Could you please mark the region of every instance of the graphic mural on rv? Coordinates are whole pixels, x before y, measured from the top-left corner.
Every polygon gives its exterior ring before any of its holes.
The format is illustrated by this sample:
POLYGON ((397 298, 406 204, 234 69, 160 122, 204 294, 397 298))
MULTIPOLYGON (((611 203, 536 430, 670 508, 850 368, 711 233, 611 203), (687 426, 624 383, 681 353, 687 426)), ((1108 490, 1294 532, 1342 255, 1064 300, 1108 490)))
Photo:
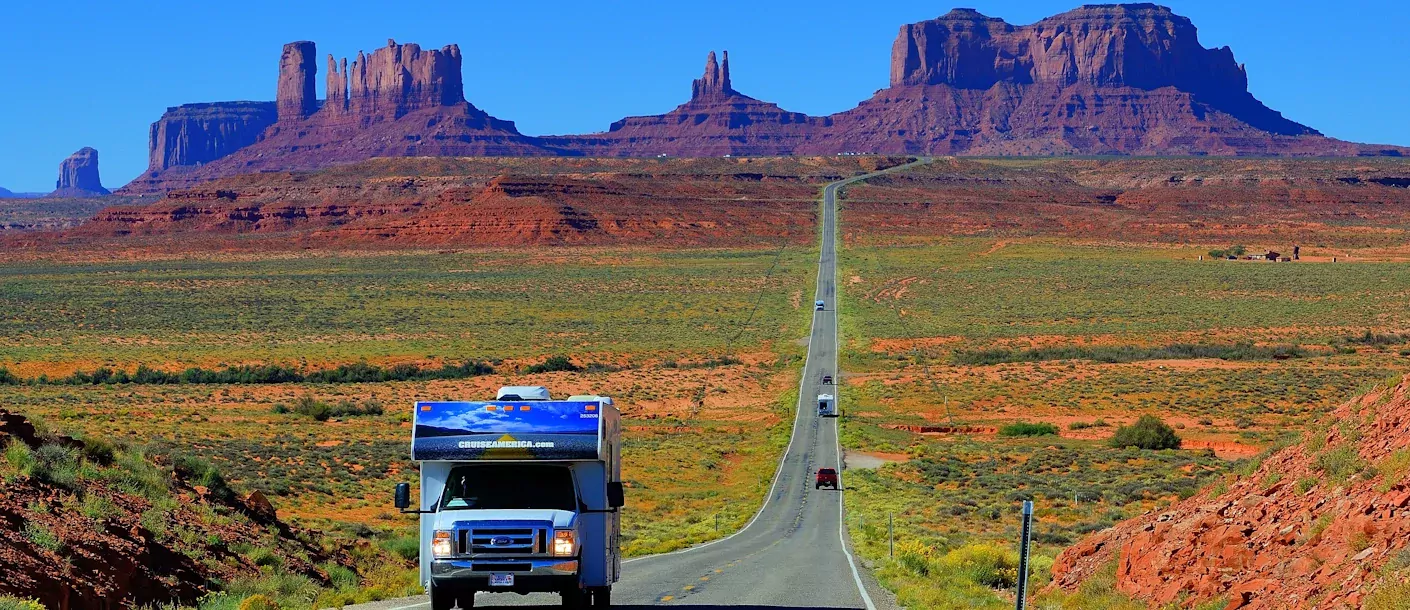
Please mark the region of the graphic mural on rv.
POLYGON ((412 459, 426 461, 451 461, 485 459, 548 460, 598 459, 598 402, 566 401, 537 402, 491 401, 487 402, 421 402, 416 405, 412 449, 412 459))

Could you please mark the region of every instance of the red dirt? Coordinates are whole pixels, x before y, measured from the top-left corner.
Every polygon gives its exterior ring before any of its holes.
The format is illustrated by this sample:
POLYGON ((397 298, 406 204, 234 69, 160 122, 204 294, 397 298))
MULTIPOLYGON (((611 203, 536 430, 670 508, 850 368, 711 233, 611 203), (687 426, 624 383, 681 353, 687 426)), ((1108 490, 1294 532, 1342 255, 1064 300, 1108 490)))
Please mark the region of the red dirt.
POLYGON ((1377 570, 1410 545, 1410 484, 1399 471, 1352 475, 1345 483, 1337 483, 1314 464, 1329 448, 1352 447, 1366 464, 1379 465, 1395 451, 1410 448, 1410 381, 1397 387, 1368 394, 1339 407, 1330 420, 1347 424, 1311 433, 1322 436, 1326 448, 1311 452, 1304 444, 1283 449, 1267 458, 1253 475, 1240 478, 1218 494, 1213 487, 1162 512, 1144 515, 1088 537, 1060 554, 1053 569, 1055 587, 1074 588, 1112 561, 1117 561, 1117 589, 1158 606, 1178 601, 1187 607, 1222 596, 1230 600, 1228 607, 1257 609, 1358 607, 1375 586, 1377 570), (1313 485, 1304 492, 1297 489, 1303 480, 1313 485))
MULTIPOLYGON (((849 242, 865 236, 870 239, 944 235, 989 236, 1006 239, 1040 235, 1133 243, 1198 244, 1263 243, 1285 247, 1333 242, 1349 247, 1401 245, 1410 211, 1410 162, 1395 159, 1299 160, 1246 159, 1004 160, 953 159, 874 179, 846 191, 847 222, 843 227, 849 242)), ((990 249, 989 256, 1004 256, 1005 249, 990 249)), ((1191 251, 1190 259, 1206 250, 1191 251)))

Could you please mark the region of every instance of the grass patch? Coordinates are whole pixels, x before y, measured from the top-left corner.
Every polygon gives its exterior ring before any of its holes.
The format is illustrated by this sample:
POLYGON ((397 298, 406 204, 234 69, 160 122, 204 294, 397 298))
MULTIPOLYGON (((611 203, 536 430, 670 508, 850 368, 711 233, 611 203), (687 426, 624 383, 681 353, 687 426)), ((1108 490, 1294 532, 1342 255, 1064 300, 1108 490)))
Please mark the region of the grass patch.
POLYGON ((1058 426, 1048 423, 1017 422, 1005 425, 999 428, 998 435, 1004 437, 1023 437, 1046 436, 1055 436, 1059 434, 1058 426))

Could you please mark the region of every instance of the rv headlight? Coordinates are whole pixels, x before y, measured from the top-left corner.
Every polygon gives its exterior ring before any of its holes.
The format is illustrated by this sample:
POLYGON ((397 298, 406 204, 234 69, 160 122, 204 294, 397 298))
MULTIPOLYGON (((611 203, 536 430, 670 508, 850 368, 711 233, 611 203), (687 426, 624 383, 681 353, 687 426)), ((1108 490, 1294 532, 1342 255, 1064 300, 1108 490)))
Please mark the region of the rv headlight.
POLYGON ((574 555, 576 538, 575 531, 571 530, 555 530, 554 535, 552 551, 553 556, 562 557, 569 557, 574 555))
POLYGON ((446 530, 438 530, 434 532, 432 544, 432 555, 435 557, 447 557, 454 554, 453 545, 453 532, 446 530))

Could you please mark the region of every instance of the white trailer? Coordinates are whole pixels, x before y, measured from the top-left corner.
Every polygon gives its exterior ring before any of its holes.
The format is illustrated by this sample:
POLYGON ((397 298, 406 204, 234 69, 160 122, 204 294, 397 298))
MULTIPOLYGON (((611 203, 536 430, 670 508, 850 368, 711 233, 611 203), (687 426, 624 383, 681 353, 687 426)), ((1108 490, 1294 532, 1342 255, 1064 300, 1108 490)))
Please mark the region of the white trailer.
POLYGON ((415 403, 411 458, 420 464, 420 502, 410 511, 410 485, 398 484, 395 505, 404 512, 420 513, 420 577, 431 598, 432 610, 473 607, 475 592, 558 592, 567 608, 610 606, 610 592, 621 573, 619 509, 622 505, 620 416, 609 397, 576 395, 569 400, 548 400, 547 389, 539 387, 503 388, 497 401, 415 403))
POLYGON ((817 399, 818 407, 818 415, 825 417, 836 417, 838 414, 838 410, 836 398, 830 394, 820 394, 817 399))

